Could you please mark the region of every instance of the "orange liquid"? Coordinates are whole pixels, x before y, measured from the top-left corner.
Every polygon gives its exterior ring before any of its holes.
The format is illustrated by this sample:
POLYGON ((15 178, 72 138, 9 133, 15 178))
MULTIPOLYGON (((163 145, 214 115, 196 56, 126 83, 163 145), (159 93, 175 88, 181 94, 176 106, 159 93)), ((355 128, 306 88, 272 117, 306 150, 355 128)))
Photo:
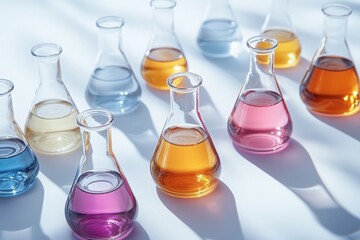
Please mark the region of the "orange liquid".
POLYGON ((144 58, 141 69, 142 75, 147 84, 152 87, 157 89, 164 90, 168 90, 169 88, 167 84, 167 78, 174 73, 183 72, 188 71, 187 62, 183 54, 180 50, 173 48, 156 48, 149 51, 144 58))
POLYGON ((217 178, 220 173, 220 161, 216 151, 210 138, 206 132, 200 128, 189 128, 173 127, 164 131, 156 147, 151 163, 151 171, 153 178, 159 187, 170 195, 181 197, 198 197, 206 194, 212 191, 217 186, 217 178))
POLYGON ((356 70, 352 61, 345 58, 334 56, 325 56, 317 59, 314 65, 310 66, 304 78, 300 88, 301 98, 310 110, 323 114, 334 115, 354 114, 359 108, 359 79, 356 70))
POLYGON ((300 42, 297 36, 293 32, 285 30, 279 29, 269 29, 271 30, 266 30, 263 34, 268 37, 276 38, 279 44, 275 50, 275 61, 274 68, 286 68, 296 66, 300 60, 301 48, 300 42))

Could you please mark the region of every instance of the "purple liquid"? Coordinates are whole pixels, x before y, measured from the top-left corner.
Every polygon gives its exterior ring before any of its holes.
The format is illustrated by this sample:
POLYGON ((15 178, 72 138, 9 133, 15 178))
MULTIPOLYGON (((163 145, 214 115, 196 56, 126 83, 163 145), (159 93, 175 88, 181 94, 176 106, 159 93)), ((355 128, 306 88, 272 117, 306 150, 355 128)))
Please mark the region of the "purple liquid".
POLYGON ((282 98, 278 93, 270 91, 255 91, 247 91, 242 94, 236 104, 229 119, 228 126, 228 131, 234 143, 240 147, 248 150, 265 152, 275 150, 285 146, 289 139, 292 131, 292 125, 289 113, 282 98))
POLYGON ((137 210, 136 202, 128 184, 121 178, 120 174, 114 171, 93 171, 84 173, 80 176, 70 192, 67 202, 65 212, 66 218, 69 225, 73 231, 78 237, 86 239, 122 239, 129 235, 133 227, 133 220, 135 219, 137 210))

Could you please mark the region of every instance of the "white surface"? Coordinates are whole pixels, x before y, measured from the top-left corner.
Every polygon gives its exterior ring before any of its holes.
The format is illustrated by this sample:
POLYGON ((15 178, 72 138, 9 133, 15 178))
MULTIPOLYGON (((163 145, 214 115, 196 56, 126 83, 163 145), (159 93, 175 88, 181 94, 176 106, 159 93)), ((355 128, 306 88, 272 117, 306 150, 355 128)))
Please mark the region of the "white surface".
MULTIPOLYGON (((145 84, 140 73, 140 64, 149 41, 152 29, 152 14, 149 1, 139 0, 63 0, 59 1, 41 0, 0 0, 0 77, 12 80, 16 86, 13 95, 15 116, 20 126, 24 125, 38 81, 35 59, 30 54, 31 47, 41 42, 56 42, 64 48, 61 57, 62 77, 79 110, 89 109, 84 96, 85 88, 97 54, 97 32, 95 21, 103 15, 117 15, 123 17, 126 22, 123 33, 123 48, 143 90, 142 102, 137 111, 126 116, 117 117, 113 129, 114 150, 139 204, 138 218, 134 232, 129 238, 145 240, 180 239, 325 239, 329 240, 348 239, 360 239, 360 115, 344 118, 317 117, 307 111, 298 94, 299 84, 322 36, 323 18, 320 8, 326 1, 313 0, 291 1, 289 12, 303 47, 301 63, 295 69, 276 71, 278 79, 294 123, 294 129, 290 146, 278 154, 257 156, 240 154, 235 150, 227 133, 226 122, 243 82, 248 66, 248 53, 246 49, 236 61, 208 59, 202 56, 196 45, 196 37, 207 1, 179 0, 175 10, 175 29, 189 63, 190 71, 200 74, 204 80, 201 96, 201 113, 222 161, 221 185, 216 192, 203 198, 193 200, 175 199, 167 196, 157 190, 149 172, 149 162, 169 109, 168 93, 151 90, 145 84)), ((73 238, 64 216, 64 205, 81 155, 80 150, 70 155, 55 157, 39 156, 41 168, 35 187, 25 195, 10 199, 0 199, 0 239, 29 239, 33 240, 73 238)), ((262 0, 242 1, 232 0, 231 3, 238 19, 245 40, 259 33, 270 2, 262 0)), ((347 38, 356 66, 360 66, 360 36, 357 29, 360 18, 360 6, 357 0, 344 1, 354 9, 349 21, 347 38)))

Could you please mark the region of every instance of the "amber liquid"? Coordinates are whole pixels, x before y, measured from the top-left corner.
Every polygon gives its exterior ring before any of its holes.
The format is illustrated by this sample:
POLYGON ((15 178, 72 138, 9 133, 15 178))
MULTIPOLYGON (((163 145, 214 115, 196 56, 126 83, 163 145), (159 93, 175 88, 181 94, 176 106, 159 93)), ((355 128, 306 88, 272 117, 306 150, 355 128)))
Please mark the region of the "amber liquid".
POLYGON ((183 72, 188 71, 187 62, 183 54, 180 50, 173 48, 156 48, 149 51, 144 58, 141 69, 142 75, 147 84, 151 87, 162 90, 168 90, 169 88, 167 84, 167 78, 174 73, 183 72))
POLYGON ((190 128, 172 127, 163 132, 154 153, 151 163, 151 171, 153 178, 159 187, 168 194, 180 197, 198 197, 206 194, 212 191, 217 184, 217 178, 220 173, 220 163, 218 155, 210 138, 206 132, 200 128, 190 128))
POLYGON ((263 33, 265 36, 274 38, 278 41, 278 45, 275 51, 275 61, 274 68, 286 68, 296 66, 300 60, 301 48, 300 42, 297 36, 293 32, 285 30, 279 29, 271 29, 267 30, 263 33))
POLYGON ((352 61, 345 58, 334 56, 325 56, 317 59, 317 60, 308 70, 303 80, 300 88, 301 98, 310 110, 327 115, 346 115, 354 113, 359 109, 359 79, 356 70, 352 61))

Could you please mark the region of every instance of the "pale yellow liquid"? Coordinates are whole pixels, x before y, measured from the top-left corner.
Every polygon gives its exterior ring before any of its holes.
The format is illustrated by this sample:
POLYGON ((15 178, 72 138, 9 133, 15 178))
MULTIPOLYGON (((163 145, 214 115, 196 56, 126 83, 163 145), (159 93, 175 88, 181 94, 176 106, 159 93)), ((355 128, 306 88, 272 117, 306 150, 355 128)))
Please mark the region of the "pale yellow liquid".
POLYGON ((28 116, 25 128, 25 134, 30 145, 35 151, 46 154, 60 154, 69 152, 74 150, 81 145, 81 138, 79 129, 76 123, 76 117, 78 113, 77 109, 73 107, 73 105, 68 102, 60 100, 46 100, 35 105, 30 112, 28 116))

